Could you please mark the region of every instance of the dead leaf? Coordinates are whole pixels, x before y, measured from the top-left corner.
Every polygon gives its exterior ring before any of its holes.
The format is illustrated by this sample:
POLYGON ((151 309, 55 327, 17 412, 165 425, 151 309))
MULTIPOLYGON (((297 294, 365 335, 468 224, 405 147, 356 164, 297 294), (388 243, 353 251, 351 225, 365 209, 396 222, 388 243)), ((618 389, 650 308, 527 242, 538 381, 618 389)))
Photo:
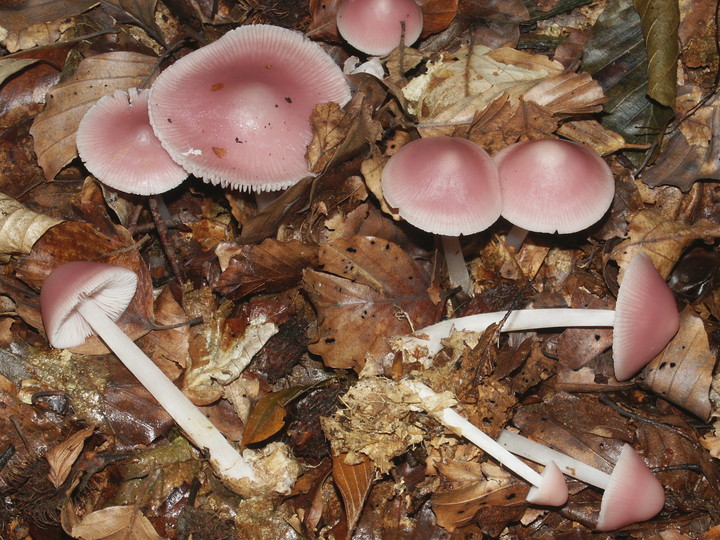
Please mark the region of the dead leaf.
POLYGON ((352 537, 352 533, 360 517, 367 497, 373 484, 376 469, 372 461, 366 457, 360 463, 348 464, 345 460, 346 455, 332 456, 332 472, 334 481, 341 494, 344 503, 346 515, 348 539, 352 537))
POLYGON ((77 155, 75 136, 77 128, 86 111, 101 97, 118 89, 125 90, 131 87, 143 87, 147 85, 151 74, 156 65, 156 58, 133 52, 117 51, 89 57, 81 61, 75 74, 67 80, 54 87, 46 97, 46 109, 37 116, 31 129, 31 133, 35 141, 35 150, 38 157, 38 162, 43 169, 48 180, 52 180, 59 171, 77 155))
POLYGON ((48 22, 81 14, 95 4, 97 0, 26 0, 5 4, 0 8, 0 19, 2 27, 12 32, 19 32, 35 24, 48 22))
POLYGON ((428 293, 429 279, 418 263, 396 244, 373 237, 354 236, 320 244, 319 263, 323 271, 305 270, 303 284, 318 312, 319 319, 318 340, 308 347, 313 353, 321 355, 327 366, 361 370, 369 360, 380 365, 392 359, 393 353, 388 343, 389 338, 407 333, 435 321, 438 314, 438 306, 433 304, 428 293))
POLYGON ((84 517, 68 531, 72 536, 81 540, 164 540, 157 533, 148 519, 135 506, 112 506, 92 512, 84 517))
POLYGON ((246 423, 242 441, 244 446, 264 441, 278 432, 285 426, 286 407, 290 402, 311 389, 312 385, 293 387, 270 393, 262 397, 255 406, 246 423))
POLYGON ((50 467, 48 478, 56 488, 60 487, 69 475, 70 471, 83 448, 85 440, 93 433, 94 428, 90 427, 76 432, 62 443, 48 450, 45 455, 50 467))
POLYGON ((541 106, 554 116, 573 116, 601 112, 603 103, 607 100, 600 85, 587 73, 566 72, 543 80, 525 92, 522 96, 525 101, 532 101, 541 106))
POLYGON ((0 61, 0 86, 10 77, 16 73, 33 64, 38 62, 38 59, 28 58, 2 58, 0 61))
POLYGON ((680 327, 677 334, 663 351, 644 370, 641 384, 655 393, 696 415, 704 421, 708 421, 713 410, 709 397, 713 374, 717 358, 710 350, 708 336, 702 319, 695 315, 691 307, 681 311, 680 327))
POLYGON ((0 192, 0 262, 9 262, 11 254, 28 254, 37 240, 50 228, 62 222, 62 221, 30 210, 16 200, 0 192))

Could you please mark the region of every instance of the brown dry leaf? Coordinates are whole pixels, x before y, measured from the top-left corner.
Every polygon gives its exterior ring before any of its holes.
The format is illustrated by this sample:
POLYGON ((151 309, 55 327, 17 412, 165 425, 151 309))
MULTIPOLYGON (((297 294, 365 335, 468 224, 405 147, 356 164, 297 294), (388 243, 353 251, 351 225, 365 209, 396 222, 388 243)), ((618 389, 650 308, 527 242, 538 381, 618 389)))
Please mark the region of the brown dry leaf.
POLYGON ((37 62, 37 59, 29 58, 2 58, 0 61, 0 86, 10 77, 16 73, 37 62))
POLYGON ((720 225, 702 219, 691 225, 686 225, 677 221, 668 220, 655 210, 649 209, 643 209, 630 216, 628 222, 627 238, 615 247, 610 254, 610 259, 617 261, 622 271, 636 253, 641 252, 647 253, 662 276, 667 278, 682 254, 683 250, 695 241, 702 240, 706 242, 711 242, 720 237, 720 225))
POLYGON ((423 30, 422 37, 441 32, 447 28, 457 14, 458 8, 458 0, 418 0, 418 3, 421 7, 423 14, 423 30))
POLYGON ((285 426, 286 406, 292 401, 312 388, 312 384, 288 388, 277 392, 273 392, 263 396, 253 409, 246 423, 242 441, 244 446, 264 441, 279 431, 285 426))
POLYGON ((295 240, 283 242, 270 238, 257 245, 248 244, 242 245, 225 244, 220 246, 224 257, 230 257, 228 264, 215 285, 215 290, 229 299, 238 300, 248 295, 263 292, 276 292, 292 288, 301 281, 303 269, 316 265, 317 259, 318 247, 295 240))
POLYGON ((313 138, 308 146, 306 156, 310 171, 317 174, 338 162, 347 160, 367 144, 380 139, 382 132, 382 126, 372 118, 372 105, 363 93, 357 93, 345 107, 341 108, 337 103, 331 102, 316 106, 310 117, 310 121, 313 128, 313 138))
POLYGON ((597 120, 590 119, 588 120, 576 120, 563 123, 557 131, 557 134, 582 144, 590 148, 600 155, 608 155, 625 148, 638 148, 638 145, 628 144, 621 135, 602 126, 597 120))
POLYGON ((156 65, 157 60, 153 57, 133 52, 118 51, 101 54, 84 59, 73 76, 53 88, 46 97, 47 107, 35 119, 31 132, 35 142, 35 150, 38 157, 38 162, 43 169, 48 180, 52 180, 59 171, 77 155, 75 136, 77 128, 86 111, 101 97, 118 89, 124 90, 131 87, 142 87, 147 85, 151 74, 156 65))
POLYGON ((541 81, 523 94, 522 96, 525 101, 532 101, 543 107, 553 115, 568 116, 596 113, 602 111, 602 106, 607 100, 600 85, 588 73, 565 72, 553 77, 548 78, 541 81))
POLYGON ((363 459, 360 463, 348 464, 345 460, 346 455, 332 456, 332 470, 334 482, 341 494, 345 508, 348 534, 347 539, 351 538, 354 529, 360 517, 367 497, 372 486, 375 474, 375 466, 371 460, 367 458, 363 459))
POLYGON ((362 370, 368 360, 379 366, 391 360, 393 353, 388 343, 389 338, 407 333, 436 321, 439 309, 431 300, 428 293, 429 279, 418 263, 396 244, 374 237, 355 236, 320 244, 319 263, 324 271, 306 270, 303 279, 304 287, 318 312, 319 324, 317 341, 309 346, 312 353, 321 355, 326 365, 337 368, 362 370))
POLYGON ((4 3, 0 8, 0 26, 11 32, 20 32, 32 25, 75 16, 82 13, 97 3, 96 0, 26 0, 21 2, 4 3))
POLYGON ((62 222, 62 221, 30 210, 16 200, 0 192, 0 262, 6 262, 10 261, 10 255, 19 253, 28 254, 37 240, 50 228, 62 222))
POLYGON ((44 456, 50 466, 48 477, 52 484, 57 488, 61 486, 69 474, 71 469, 82 450, 86 439, 93 433, 94 428, 90 427, 77 432, 72 435, 62 443, 48 450, 44 456))
POLYGON ((82 540, 164 540, 157 533, 148 519, 135 506, 113 506, 94 511, 85 516, 68 531, 73 537, 82 540))
POLYGON ((641 383, 645 387, 666 399, 693 413, 703 420, 708 421, 713 411, 709 396, 716 356, 711 352, 707 333, 702 319, 696 316, 689 306, 681 314, 679 331, 666 347, 645 369, 641 383))

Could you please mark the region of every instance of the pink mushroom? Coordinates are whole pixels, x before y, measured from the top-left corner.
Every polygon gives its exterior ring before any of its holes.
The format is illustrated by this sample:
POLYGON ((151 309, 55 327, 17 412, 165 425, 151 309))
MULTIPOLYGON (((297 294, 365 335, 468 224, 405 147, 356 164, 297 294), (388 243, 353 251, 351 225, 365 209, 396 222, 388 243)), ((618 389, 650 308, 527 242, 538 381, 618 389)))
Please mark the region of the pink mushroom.
POLYGON ((589 149, 575 142, 555 139, 518 142, 500 151, 494 158, 498 168, 503 200, 503 216, 514 226, 507 240, 508 244, 517 248, 521 245, 527 231, 564 234, 577 232, 587 228, 599 221, 609 208, 613 200, 615 185, 611 170, 602 158, 589 149))
POLYGON ((599 531, 612 531, 633 523, 650 519, 663 509, 665 496, 663 487, 631 445, 625 444, 610 475, 562 453, 510 431, 504 429, 497 442, 511 452, 540 464, 554 463, 566 474, 601 489, 605 490, 596 527, 599 531))
POLYGON ((134 296, 137 284, 137 276, 129 269, 115 265, 93 262, 69 262, 55 269, 45 280, 40 296, 41 312, 48 340, 55 348, 66 348, 81 345, 90 334, 96 333, 177 423, 195 445, 208 453, 210 461, 220 476, 232 486, 244 479, 254 479, 253 471, 243 458, 208 419, 122 331, 114 322, 125 310, 134 296))
POLYGON ((492 324, 500 323, 507 316, 500 329, 505 332, 545 328, 574 327, 613 327, 613 357, 616 380, 627 380, 640 370, 662 350, 679 329, 679 315, 673 294, 647 255, 641 252, 635 255, 627 267, 619 290, 615 310, 558 308, 554 309, 531 309, 486 313, 446 320, 418 330, 411 336, 403 338, 407 343, 427 348, 427 360, 442 349, 441 339, 449 336, 452 330, 481 332, 492 324))
POLYGON ((423 17, 422 10, 414 0, 342 0, 337 10, 336 22, 339 33, 350 45, 362 52, 372 55, 385 55, 389 53, 400 45, 404 22, 404 45, 411 45, 420 37, 423 27, 423 17))
POLYGON ((316 105, 328 102, 344 105, 351 97, 348 83, 341 70, 320 46, 294 31, 270 25, 249 25, 232 30, 218 40, 187 55, 162 72, 151 87, 149 107, 150 121, 158 138, 174 160, 192 174, 214 184, 252 191, 272 191, 288 187, 309 174, 305 158, 306 148, 313 135, 309 118, 316 105))
POLYGON ((79 154, 89 171, 101 182, 120 191, 141 195, 159 194, 178 186, 189 174, 171 158, 154 135, 148 116, 148 91, 131 88, 127 92, 119 90, 98 100, 85 114, 79 125, 76 136, 76 142, 79 154))
POLYGON ((407 222, 424 231, 440 235, 442 239, 450 280, 453 285, 461 287, 471 295, 470 279, 457 236, 476 233, 489 227, 499 218, 502 207, 501 193, 498 181, 497 171, 492 159, 480 146, 466 139, 458 137, 438 136, 414 140, 404 146, 388 160, 383 170, 381 179, 383 196, 387 202, 407 222))

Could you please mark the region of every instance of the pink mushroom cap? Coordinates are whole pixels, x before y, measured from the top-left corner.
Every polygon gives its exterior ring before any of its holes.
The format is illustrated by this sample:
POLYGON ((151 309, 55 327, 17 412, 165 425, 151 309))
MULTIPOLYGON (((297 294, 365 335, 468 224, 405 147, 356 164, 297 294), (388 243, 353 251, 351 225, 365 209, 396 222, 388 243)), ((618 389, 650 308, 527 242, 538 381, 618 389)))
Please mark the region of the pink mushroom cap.
POLYGON ((615 184, 611 169, 600 156, 584 146, 574 142, 556 139, 522 141, 509 146, 499 152, 494 159, 498 167, 504 207, 502 214, 509 222, 528 231, 565 234, 580 231, 599 221, 611 205, 614 196, 615 184))
POLYGON ((76 135, 78 153, 89 171, 104 184, 120 191, 141 195, 150 195, 165 192, 179 185, 189 174, 174 161, 164 149, 155 135, 149 121, 148 110, 148 91, 131 88, 127 92, 118 90, 99 99, 86 113, 80 123, 76 135))
POLYGON ((156 134, 173 159, 191 173, 211 183, 243 190, 270 191, 288 187, 309 174, 304 154, 313 136, 309 118, 316 105, 328 102, 344 105, 350 98, 350 89, 346 78, 330 56, 318 45, 297 32, 272 25, 249 25, 232 30, 218 40, 187 55, 162 72, 151 87, 149 108, 150 120, 156 134))
POLYGON ((70 348, 82 344, 94 331, 77 309, 80 304, 90 299, 100 307, 111 320, 116 321, 131 302, 137 287, 137 276, 132 270, 115 265, 95 262, 78 261, 66 263, 58 267, 45 279, 40 295, 41 314, 47 337, 51 345, 56 348, 70 348))
POLYGON ((569 495, 566 480, 561 470, 554 462, 550 462, 541 473, 542 481, 540 485, 531 487, 525 499, 532 504, 547 506, 563 506, 567 501, 569 495))
POLYGON ((601 508, 596 528, 601 531, 613 531, 630 524, 650 519, 658 513, 663 508, 665 501, 664 488, 634 449, 626 443, 623 448, 616 464, 604 493, 601 504, 601 508))
POLYGON ((673 293, 646 253, 638 252, 632 259, 625 270, 618 296, 615 310, 613 336, 613 355, 615 376, 618 381, 628 380, 651 361, 668 343, 679 329, 680 319, 673 293))
POLYGON ((343 0, 338 7, 336 22, 339 33, 351 46, 367 54, 374 55, 385 55, 389 53, 400 45, 402 31, 401 20, 405 23, 404 43, 409 46, 416 41, 422 33, 423 25, 423 14, 419 5, 413 0, 343 0))
POLYGON ((390 158, 383 169, 381 178, 383 195, 390 206, 396 209, 401 217, 419 229, 436 234, 451 236, 472 234, 486 229, 499 218, 503 206, 497 171, 492 159, 479 145, 461 137, 438 136, 418 139, 407 144, 390 158))

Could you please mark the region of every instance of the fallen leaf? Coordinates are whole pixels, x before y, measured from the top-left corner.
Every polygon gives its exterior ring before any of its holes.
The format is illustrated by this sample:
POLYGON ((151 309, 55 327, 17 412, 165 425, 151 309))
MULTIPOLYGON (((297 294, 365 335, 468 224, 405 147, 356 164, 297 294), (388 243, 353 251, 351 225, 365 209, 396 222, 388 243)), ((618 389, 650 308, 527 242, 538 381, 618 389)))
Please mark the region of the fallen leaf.
POLYGON ((11 254, 28 254, 37 240, 50 228, 62 222, 62 221, 30 210, 16 200, 0 192, 0 262, 9 262, 11 254))
POLYGON ((352 533, 360 517, 375 476, 375 466, 371 460, 367 458, 358 463, 348 464, 345 460, 345 455, 332 456, 332 472, 334 481, 343 499, 346 515, 348 539, 352 537, 352 533))
POLYGON ((323 271, 305 270, 303 284, 318 312, 319 324, 317 341, 308 346, 312 353, 321 355, 326 365, 337 368, 362 370, 368 360, 381 365, 394 356, 387 339, 397 335, 402 335, 435 321, 440 308, 432 302, 428 294, 429 278, 418 263, 396 244, 374 237, 355 236, 320 244, 319 263, 323 271))
POLYGON ((242 441, 244 446, 264 441, 279 432, 285 425, 285 418, 287 413, 286 406, 292 401, 312 388, 312 385, 293 387, 270 393, 262 397, 252 411, 246 423, 242 441))
POLYGON ((112 506, 91 512, 84 517, 68 531, 73 537, 83 540, 164 540, 157 533, 148 519, 135 506, 112 506))
POLYGON ((52 484, 57 488, 61 486, 68 476, 70 471, 83 448, 85 441, 93 432, 94 428, 90 427, 76 432, 65 440, 64 442, 48 450, 44 456, 50 466, 48 477, 52 484))
POLYGON ((658 356, 650 362, 642 374, 641 385, 677 405, 693 413, 704 421, 708 421, 714 410, 709 397, 712 382, 713 372, 717 359, 710 349, 708 336, 702 319, 696 316, 689 306, 681 312, 680 327, 678 333, 658 356))
POLYGON ((0 87, 10 76, 39 61, 37 59, 29 58, 2 58, 0 61, 0 87))
POLYGON ((18 32, 32 25, 75 16, 80 14, 96 4, 96 0, 26 0, 5 4, 0 9, 0 19, 2 27, 13 32, 18 32))

